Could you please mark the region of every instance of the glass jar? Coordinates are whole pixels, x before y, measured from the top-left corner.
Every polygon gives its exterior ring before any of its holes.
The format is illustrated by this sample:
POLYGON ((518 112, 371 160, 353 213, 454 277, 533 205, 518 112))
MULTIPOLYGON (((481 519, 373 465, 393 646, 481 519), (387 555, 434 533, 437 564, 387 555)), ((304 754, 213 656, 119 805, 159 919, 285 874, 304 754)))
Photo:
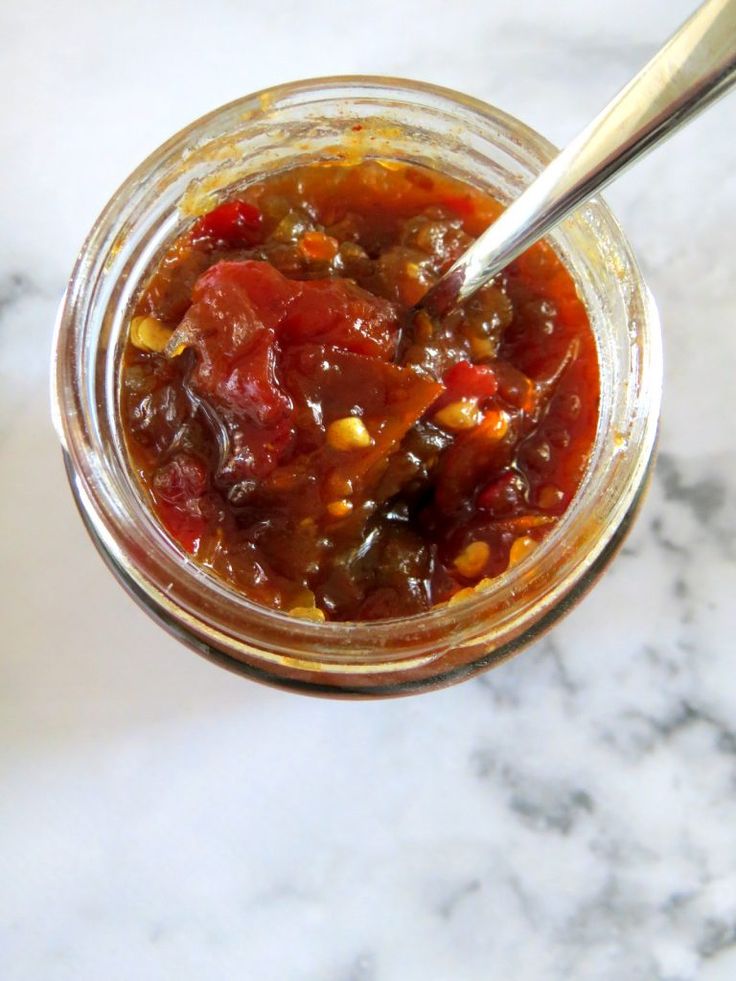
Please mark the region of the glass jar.
POLYGON ((204 656, 253 679, 311 693, 338 696, 398 695, 445 685, 497 664, 522 648, 558 619, 590 586, 615 552, 637 508, 652 460, 660 402, 661 368, 659 326, 655 306, 622 232, 606 206, 596 199, 580 209, 548 237, 572 274, 586 306, 598 346, 602 393, 596 441, 586 475, 566 514, 532 554, 494 581, 493 587, 455 605, 400 619, 363 623, 310 622, 254 604, 196 564, 163 530, 146 502, 126 454, 119 410, 119 376, 125 335, 136 295, 169 243, 198 215, 238 188, 274 172, 313 161, 381 157, 426 165, 479 187, 506 203, 516 197, 557 152, 545 139, 507 114, 462 94, 419 83, 375 77, 343 77, 296 82, 245 97, 199 119, 153 153, 117 191, 94 226, 78 258, 59 313, 54 362, 54 414, 71 486, 86 526, 110 568, 135 599, 166 629, 204 656))

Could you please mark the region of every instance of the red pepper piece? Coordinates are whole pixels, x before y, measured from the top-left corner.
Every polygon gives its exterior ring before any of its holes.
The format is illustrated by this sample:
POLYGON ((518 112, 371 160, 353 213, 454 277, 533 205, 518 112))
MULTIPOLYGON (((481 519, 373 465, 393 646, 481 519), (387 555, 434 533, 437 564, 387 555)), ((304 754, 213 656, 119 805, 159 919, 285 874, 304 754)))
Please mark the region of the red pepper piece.
POLYGON ((491 398, 495 395, 498 388, 498 382, 493 368, 487 365, 474 365, 467 361, 460 361, 447 371, 442 379, 446 389, 432 408, 433 413, 450 403, 463 399, 477 399, 481 407, 491 398))
POLYGON ((525 486, 525 481, 518 472, 511 470, 504 473, 481 490, 476 499, 476 504, 479 509, 489 511, 496 515, 507 515, 513 512, 524 502, 525 486))
POLYGON ((191 233, 193 239, 209 239, 214 243, 220 243, 230 246, 250 246, 260 242, 263 217, 259 209, 250 203, 240 200, 232 200, 222 204, 203 216, 194 224, 191 233))

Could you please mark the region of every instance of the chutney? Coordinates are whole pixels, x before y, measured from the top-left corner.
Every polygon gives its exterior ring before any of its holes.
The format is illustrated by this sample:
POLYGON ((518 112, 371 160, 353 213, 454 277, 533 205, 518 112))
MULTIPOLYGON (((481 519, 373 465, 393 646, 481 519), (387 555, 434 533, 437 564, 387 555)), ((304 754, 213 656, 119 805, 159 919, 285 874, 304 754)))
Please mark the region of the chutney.
POLYGON ((131 464, 162 526, 195 561, 255 602, 312 620, 368 620, 413 615, 492 586, 494 579, 530 554, 570 505, 582 478, 593 446, 598 418, 599 378, 595 340, 572 277, 547 242, 533 246, 459 309, 435 320, 413 306, 501 211, 501 205, 479 190, 434 171, 391 161, 370 160, 355 164, 319 164, 295 168, 251 184, 201 217, 169 247, 138 298, 122 362, 120 407, 131 464))

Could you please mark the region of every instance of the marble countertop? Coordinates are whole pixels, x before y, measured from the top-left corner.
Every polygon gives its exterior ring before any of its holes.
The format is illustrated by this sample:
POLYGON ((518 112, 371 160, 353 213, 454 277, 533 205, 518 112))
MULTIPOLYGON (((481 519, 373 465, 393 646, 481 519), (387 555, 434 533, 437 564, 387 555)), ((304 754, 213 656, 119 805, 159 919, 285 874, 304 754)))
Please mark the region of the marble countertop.
POLYGON ((435 81, 495 102, 562 144, 621 85, 690 10, 683 0, 503 4, 375 1, 362 7, 290 0, 259 8, 226 0, 64 4, 30 0, 0 9, 2 170, 0 240, 0 605, 2 620, 0 711, 0 975, 4 981, 69 981, 236 978, 251 981, 622 981, 732 981, 736 976, 736 450, 735 101, 725 101, 620 181, 607 195, 638 253, 662 312, 666 369, 660 457, 650 495, 626 548, 593 593, 541 643, 493 673, 446 691, 393 702, 333 703, 280 693, 238 679, 191 654, 156 628, 114 583, 87 540, 68 491, 48 413, 47 362, 54 313, 79 244, 108 195, 147 153, 191 118, 238 95, 290 78, 345 72, 386 73, 435 81))

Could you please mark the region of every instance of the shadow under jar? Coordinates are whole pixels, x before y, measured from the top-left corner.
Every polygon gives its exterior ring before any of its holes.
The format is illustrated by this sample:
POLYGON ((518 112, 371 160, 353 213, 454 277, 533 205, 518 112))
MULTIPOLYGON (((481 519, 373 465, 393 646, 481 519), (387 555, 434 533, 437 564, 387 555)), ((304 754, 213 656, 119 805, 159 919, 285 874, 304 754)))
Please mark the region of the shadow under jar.
POLYGON ((655 442, 661 390, 661 356, 657 311, 622 232, 604 203, 591 201, 547 238, 568 269, 587 310, 598 353, 601 389, 598 428, 588 467, 576 495, 557 524, 532 553, 495 580, 493 586, 455 605, 403 618, 370 622, 313 622, 255 604, 196 563, 162 528, 142 490, 124 444, 120 410, 121 361, 135 300, 170 243, 199 215, 247 185, 282 170, 315 162, 380 158, 424 165, 475 186, 508 204, 557 152, 544 138, 499 110, 453 91, 396 79, 346 76, 292 83, 243 98, 200 119, 163 145, 128 178, 102 213, 79 255, 60 310, 55 350, 53 408, 71 486, 86 526, 106 562, 133 597, 166 629, 207 658, 256 680, 314 694, 350 697, 408 694, 452 683, 494 665, 524 647, 559 618, 594 582, 625 535, 646 484, 655 442))

